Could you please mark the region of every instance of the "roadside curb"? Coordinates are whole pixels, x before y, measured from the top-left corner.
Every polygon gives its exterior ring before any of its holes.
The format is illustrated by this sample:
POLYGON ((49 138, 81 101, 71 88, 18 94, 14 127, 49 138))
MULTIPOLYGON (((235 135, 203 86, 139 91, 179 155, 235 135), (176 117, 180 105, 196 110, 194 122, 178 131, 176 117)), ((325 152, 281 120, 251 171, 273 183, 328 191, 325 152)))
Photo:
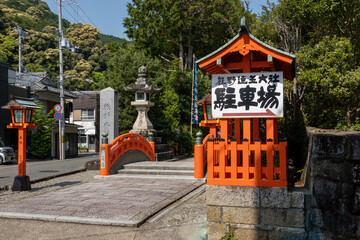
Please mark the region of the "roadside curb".
POLYGON ((137 227, 138 225, 136 221, 118 220, 114 219, 96 218, 77 217, 65 216, 56 215, 34 214, 16 213, 10 212, 0 212, 0 218, 13 219, 35 220, 44 221, 58 222, 73 223, 87 224, 96 225, 101 225, 129 227, 137 227))

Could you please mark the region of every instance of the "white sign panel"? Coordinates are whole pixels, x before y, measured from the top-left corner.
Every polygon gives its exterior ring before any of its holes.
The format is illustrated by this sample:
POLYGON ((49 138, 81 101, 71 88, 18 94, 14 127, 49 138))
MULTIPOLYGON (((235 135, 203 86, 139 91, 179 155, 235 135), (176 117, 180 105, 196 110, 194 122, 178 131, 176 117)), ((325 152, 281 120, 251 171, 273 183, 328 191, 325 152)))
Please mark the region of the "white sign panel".
POLYGON ((276 118, 283 117, 283 72, 262 72, 258 73, 247 73, 225 74, 212 74, 212 112, 213 118, 276 118))
POLYGON ((100 158, 101 169, 105 169, 106 167, 106 150, 105 148, 101 148, 101 160, 100 158))

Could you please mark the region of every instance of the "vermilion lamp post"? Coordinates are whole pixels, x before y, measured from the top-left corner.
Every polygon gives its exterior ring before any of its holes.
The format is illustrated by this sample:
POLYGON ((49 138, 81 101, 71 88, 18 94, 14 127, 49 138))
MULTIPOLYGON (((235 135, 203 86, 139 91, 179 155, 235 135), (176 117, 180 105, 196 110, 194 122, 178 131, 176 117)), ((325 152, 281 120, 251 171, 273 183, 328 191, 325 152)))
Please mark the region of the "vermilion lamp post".
POLYGON ((12 189, 14 191, 22 191, 31 189, 30 178, 26 174, 26 128, 36 128, 37 126, 32 123, 33 115, 33 110, 39 108, 36 104, 33 99, 23 98, 17 98, 12 99, 8 104, 2 107, 4 109, 10 109, 11 111, 12 122, 6 128, 18 128, 18 176, 15 177, 14 182, 12 189))

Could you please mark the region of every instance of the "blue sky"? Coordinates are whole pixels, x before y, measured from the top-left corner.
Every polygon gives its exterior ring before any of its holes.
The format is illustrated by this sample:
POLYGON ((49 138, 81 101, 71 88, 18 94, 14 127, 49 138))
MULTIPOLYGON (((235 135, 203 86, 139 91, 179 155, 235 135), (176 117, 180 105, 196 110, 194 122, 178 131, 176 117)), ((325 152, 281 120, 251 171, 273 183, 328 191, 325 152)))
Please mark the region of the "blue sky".
MULTIPOLYGON (((123 20, 127 15, 127 3, 131 2, 131 0, 76 0, 74 1, 80 5, 78 6, 71 4, 72 0, 63 0, 63 10, 62 8, 63 18, 64 18, 71 22, 75 22, 88 23, 97 27, 100 31, 102 33, 124 38, 128 39, 124 31, 126 30, 123 26, 123 20)), ((250 0, 250 9, 255 13, 261 12, 261 6, 266 4, 267 0, 250 0)), ((57 0, 42 0, 47 3, 52 11, 57 14, 58 12, 58 4, 57 0)), ((270 0, 270 2, 277 2, 277 0, 270 0)))

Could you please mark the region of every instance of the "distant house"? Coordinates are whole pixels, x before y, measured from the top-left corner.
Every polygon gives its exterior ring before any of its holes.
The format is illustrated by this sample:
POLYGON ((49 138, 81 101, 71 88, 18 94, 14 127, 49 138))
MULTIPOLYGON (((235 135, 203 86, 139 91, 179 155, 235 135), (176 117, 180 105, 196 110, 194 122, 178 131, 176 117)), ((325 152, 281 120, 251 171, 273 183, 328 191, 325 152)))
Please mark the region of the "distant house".
POLYGON ((99 141, 100 137, 99 130, 99 123, 100 119, 99 115, 100 103, 100 91, 75 91, 74 94, 76 94, 77 98, 72 100, 73 105, 73 109, 72 116, 70 116, 70 122, 81 126, 78 131, 79 135, 78 146, 87 148, 89 152, 99 152, 99 141))
MULTIPOLYGON (((24 88, 30 90, 30 96, 38 101, 43 107, 45 113, 49 113, 54 107, 54 106, 60 102, 60 90, 55 83, 46 72, 32 72, 28 73, 16 73, 16 77, 15 81, 10 84, 14 86, 20 88, 24 88)), ((78 152, 77 148, 78 136, 78 126, 67 121, 65 124, 65 157, 72 157, 77 156, 78 152)), ((59 133, 58 124, 55 125, 52 135, 52 144, 51 157, 59 157, 59 133)), ((68 91, 64 91, 64 94, 66 101, 72 100, 77 98, 76 95, 68 91)), ((71 101, 67 103, 65 109, 65 119, 69 117, 72 109, 72 105, 71 101)))

